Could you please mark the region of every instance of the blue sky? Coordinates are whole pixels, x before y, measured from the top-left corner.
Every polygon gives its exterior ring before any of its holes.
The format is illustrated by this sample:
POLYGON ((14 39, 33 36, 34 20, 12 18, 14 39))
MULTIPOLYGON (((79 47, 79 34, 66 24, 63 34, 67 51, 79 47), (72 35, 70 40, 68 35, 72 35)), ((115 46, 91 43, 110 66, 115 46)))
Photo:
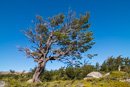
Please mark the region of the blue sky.
MULTIPOLYGON (((27 47, 31 46, 28 41, 24 34, 21 33, 20 30, 25 30, 30 26, 28 25, 32 25, 31 20, 35 19, 35 15, 37 14, 43 16, 44 19, 60 13, 64 13, 66 15, 68 11, 68 9, 70 6, 72 10, 76 11, 77 15, 79 14, 83 14, 87 11, 90 12, 90 18, 89 22, 91 22, 91 29, 94 34, 96 43, 93 47, 93 48, 88 51, 88 53, 98 53, 98 56, 88 61, 92 64, 96 64, 94 63, 99 62, 100 64, 110 56, 118 57, 116 56, 121 55, 124 57, 129 57, 130 55, 130 21, 129 23, 130 17, 130 1, 128 0, 1 0, 0 3, 0 71, 6 71, 10 70, 21 71, 25 70, 29 72, 30 68, 34 68, 37 64, 33 62, 33 59, 27 59, 24 53, 18 51, 17 46, 19 45, 24 47, 29 46, 27 47)), ((57 69, 64 65, 63 63, 57 62, 54 61, 53 63, 49 62, 48 63, 47 62, 46 69, 50 70, 51 69, 57 69)), ((84 59, 86 58, 84 55, 84 59)))

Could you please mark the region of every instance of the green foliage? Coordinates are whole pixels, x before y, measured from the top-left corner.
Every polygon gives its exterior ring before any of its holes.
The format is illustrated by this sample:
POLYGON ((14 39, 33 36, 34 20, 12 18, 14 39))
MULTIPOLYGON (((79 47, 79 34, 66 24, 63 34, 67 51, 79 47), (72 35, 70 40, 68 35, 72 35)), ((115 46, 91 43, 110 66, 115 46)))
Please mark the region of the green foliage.
POLYGON ((96 68, 92 65, 87 65, 85 64, 82 68, 81 66, 81 71, 82 73, 81 74, 82 78, 86 77, 87 74, 93 71, 96 71, 96 68))
POLYGON ((43 80, 41 81, 52 81, 53 77, 53 73, 54 75, 53 71, 44 71, 43 75, 41 79, 43 80))
POLYGON ((70 80, 75 79, 79 80, 84 78, 84 76, 85 78, 87 74, 91 72, 96 70, 96 68, 94 66, 90 65, 85 65, 81 67, 74 67, 70 66, 65 68, 62 67, 58 70, 48 71, 44 70, 46 71, 44 72, 42 77, 41 80, 44 81, 48 81, 63 80, 70 80))
POLYGON ((72 67, 67 67, 65 71, 65 75, 66 74, 68 78, 73 79, 75 78, 75 69, 72 67))
POLYGON ((10 70, 10 74, 11 72, 12 74, 16 72, 14 70, 10 70))
POLYGON ((100 67, 98 61, 96 64, 96 69, 98 72, 100 67))
MULTIPOLYGON (((47 81, 48 83, 48 81, 63 80, 73 80, 73 79, 77 80, 84 79, 82 78, 86 77, 87 74, 93 71, 96 71, 96 68, 92 65, 85 65, 87 64, 84 65, 80 67, 74 67, 70 66, 65 68, 63 67, 59 68, 61 69, 55 70, 50 70, 52 71, 45 70, 41 78, 41 81, 46 82, 47 81)), ((34 69, 31 69, 33 70, 26 75, 28 76, 26 77, 31 78, 34 73, 36 69, 35 67, 34 69)))
POLYGON ((35 27, 33 28, 28 28, 25 32, 25 30, 22 31, 27 37, 32 44, 33 42, 33 46, 29 48, 21 48, 20 51, 25 51, 25 52, 27 55, 27 57, 31 57, 34 58, 34 59, 37 63, 39 59, 54 60, 58 59, 59 60, 64 62, 65 63, 72 63, 72 62, 69 61, 75 61, 74 63, 76 64, 80 64, 79 59, 83 59, 82 58, 81 54, 85 52, 92 47, 93 43, 94 44, 96 43, 92 41, 94 39, 93 34, 88 28, 90 28, 90 24, 91 25, 88 20, 89 20, 90 16, 89 17, 89 12, 87 12, 83 15, 79 15, 79 17, 76 17, 74 13, 75 12, 69 12, 68 16, 66 17, 61 13, 52 17, 49 17, 48 20, 45 21, 42 16, 36 15, 36 20, 34 21, 35 25, 35 27), (78 62, 77 60, 78 58, 78 62), (68 59, 69 57, 69 60, 68 59))
MULTIPOLYGON (((63 81, 63 80, 52 81, 40 83, 27 83, 26 80, 22 80, 22 81, 17 79, 17 80, 13 78, 9 78, 8 80, 8 84, 4 87, 130 87, 130 83, 128 82, 122 82, 118 80, 122 79, 126 79, 125 78, 130 76, 127 72, 123 72, 113 71, 109 76, 101 78, 95 79, 97 78, 92 78, 84 80, 67 80, 63 81)), ((22 78, 20 79, 26 79, 24 78, 20 77, 22 78)))
POLYGON ((127 57, 128 58, 124 58, 120 56, 116 57, 118 58, 110 57, 105 61, 103 63, 101 66, 101 69, 99 70, 108 72, 111 71, 117 71, 119 66, 121 66, 121 71, 130 72, 130 66, 129 68, 130 63, 130 59, 127 57))
POLYGON ((65 18, 65 16, 61 13, 58 15, 56 15, 51 18, 51 17, 48 18, 51 24, 51 27, 55 27, 62 23, 63 23, 63 22, 65 18))
POLYGON ((117 71, 112 71, 110 76, 108 76, 109 79, 114 80, 126 79, 129 78, 129 74, 127 72, 119 71, 121 72, 117 71))
POLYGON ((89 20, 90 16, 89 17, 89 12, 87 12, 83 15, 79 15, 79 17, 76 17, 74 12, 69 12, 68 16, 66 17, 61 13, 52 17, 50 17, 45 21, 42 16, 36 15, 36 19, 34 22, 35 26, 33 29, 32 27, 22 31, 27 37, 30 42, 33 43, 31 47, 28 48, 28 47, 25 48, 19 47, 19 51, 24 51, 27 57, 29 58, 33 58, 36 63, 37 61, 39 69, 38 67, 36 74, 35 72, 34 74, 33 81, 34 82, 40 81, 36 79, 38 79, 42 77, 42 81, 51 81, 54 79, 60 79, 58 78, 64 75, 66 77, 61 79, 74 79, 76 78, 74 72, 75 74, 75 68, 69 67, 63 72, 65 73, 60 76, 56 75, 54 75, 53 72, 56 73, 55 71, 51 71, 51 72, 46 71, 43 73, 44 75, 42 76, 42 72, 44 71, 45 67, 45 63, 52 60, 60 60, 60 61, 69 65, 73 65, 78 66, 82 63, 80 62, 83 56, 81 54, 86 52, 96 43, 92 41, 94 40, 93 33, 87 28, 90 28, 90 24, 91 25, 88 20, 89 20))
MULTIPOLYGON (((28 74, 26 74, 23 72, 20 74, 11 73, 9 74, 0 74, 0 81, 4 81, 8 84, 4 87, 29 87, 29 86, 25 86, 27 85, 22 83, 24 83, 29 79, 30 79, 28 76, 28 74)), ((31 85, 30 87, 33 87, 31 85)))
POLYGON ((130 73, 125 72, 121 71, 111 71, 109 76, 104 77, 96 79, 97 78, 91 78, 84 80, 82 79, 87 76, 86 75, 92 71, 96 70, 96 67, 95 67, 91 65, 86 65, 86 64, 80 67, 65 67, 67 68, 62 67, 58 70, 53 70, 49 71, 45 70, 44 74, 41 79, 44 82, 42 83, 27 83, 27 82, 30 78, 30 77, 34 72, 36 68, 32 69, 32 72, 25 74, 24 72, 20 74, 10 74, 4 75, 0 74, 0 80, 4 81, 8 83, 5 87, 118 87, 116 86, 123 87, 130 87, 130 83, 128 82, 124 82, 118 81, 124 79, 129 79, 130 75, 130 73))

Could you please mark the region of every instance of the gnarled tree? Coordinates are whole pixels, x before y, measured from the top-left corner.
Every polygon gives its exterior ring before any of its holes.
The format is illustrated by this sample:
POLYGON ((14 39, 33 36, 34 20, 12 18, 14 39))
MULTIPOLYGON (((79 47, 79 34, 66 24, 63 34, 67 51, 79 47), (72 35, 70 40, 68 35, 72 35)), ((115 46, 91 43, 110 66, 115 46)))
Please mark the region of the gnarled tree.
POLYGON ((77 65, 79 64, 79 60, 83 58, 82 57, 81 54, 85 52, 92 47, 92 46, 95 42, 91 41, 94 39, 93 34, 92 32, 87 29, 90 28, 90 23, 88 23, 88 20, 90 17, 88 12, 85 13, 85 15, 79 15, 78 19, 71 11, 68 16, 65 19, 65 16, 61 13, 58 15, 48 18, 49 19, 45 21, 42 17, 38 15, 36 16, 36 20, 34 21, 35 25, 35 27, 34 29, 30 28, 25 31, 22 31, 27 37, 31 43, 33 43, 32 47, 28 48, 19 48, 20 51, 24 51, 26 53, 27 57, 30 57, 34 59, 38 64, 37 68, 33 76, 32 81, 35 82, 40 82, 40 78, 44 71, 46 63, 51 60, 57 60, 61 61, 65 63, 75 64, 77 65))

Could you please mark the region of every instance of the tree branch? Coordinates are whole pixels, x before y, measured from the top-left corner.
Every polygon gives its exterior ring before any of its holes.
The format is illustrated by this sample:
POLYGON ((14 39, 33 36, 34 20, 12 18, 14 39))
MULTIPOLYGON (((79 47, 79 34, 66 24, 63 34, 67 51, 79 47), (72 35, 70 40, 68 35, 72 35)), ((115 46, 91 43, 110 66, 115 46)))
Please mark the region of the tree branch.
POLYGON ((49 56, 49 58, 47 58, 47 62, 49 60, 60 60, 60 58, 63 54, 64 55, 70 51, 70 46, 65 52, 61 52, 56 56, 49 56))

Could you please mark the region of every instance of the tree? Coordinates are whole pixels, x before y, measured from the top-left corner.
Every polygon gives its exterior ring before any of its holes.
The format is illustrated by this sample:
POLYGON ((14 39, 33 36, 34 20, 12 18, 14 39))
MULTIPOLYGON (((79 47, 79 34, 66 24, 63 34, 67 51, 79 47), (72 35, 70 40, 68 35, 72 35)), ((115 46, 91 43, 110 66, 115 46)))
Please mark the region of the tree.
POLYGON ((116 66, 115 62, 115 58, 112 56, 108 58, 106 63, 107 63, 108 70, 110 71, 114 71, 115 70, 119 68, 114 66, 116 66))
POLYGON ((120 71, 123 65, 123 58, 120 56, 118 56, 115 60, 115 68, 117 69, 114 69, 120 71))
POLYGON ((65 69, 65 73, 70 80, 71 78, 71 80, 75 78, 75 68, 73 67, 68 67, 65 69))
POLYGON ((33 43, 31 48, 25 47, 26 48, 19 47, 19 50, 25 52, 25 53, 27 56, 28 57, 33 58, 35 62, 39 63, 38 64, 37 68, 33 76, 32 81, 35 82, 40 82, 40 79, 44 71, 46 63, 51 60, 57 60, 63 62, 63 63, 72 64, 78 65, 80 62, 79 62, 82 58, 81 54, 86 52, 89 48, 90 49, 95 42, 91 41, 94 39, 93 34, 92 32, 87 29, 90 28, 90 24, 88 21, 88 20, 90 17, 88 12, 85 13, 85 15, 79 15, 79 17, 77 19, 74 12, 69 12, 69 13, 65 20, 65 15, 64 15, 61 13, 58 15, 51 17, 49 17, 47 21, 43 20, 43 17, 42 17, 38 15, 36 16, 36 20, 34 21, 35 25, 34 29, 32 28, 28 28, 25 32, 25 30, 22 31, 27 37, 30 42, 33 43))
POLYGON ((98 71, 100 67, 99 63, 97 61, 96 66, 96 70, 98 71))
POLYGON ((82 72, 81 70, 82 74, 82 76, 81 74, 82 78, 86 77, 87 74, 91 72, 96 70, 94 66, 89 64, 90 65, 84 64, 81 68, 82 72))
POLYGON ((104 61, 101 66, 101 70, 100 68, 101 71, 106 71, 107 73, 108 69, 107 63, 108 62, 104 61))
POLYGON ((123 59, 123 65, 122 66, 124 67, 123 70, 129 73, 130 72, 130 68, 129 64, 130 66, 130 61, 129 57, 127 57, 123 59))

